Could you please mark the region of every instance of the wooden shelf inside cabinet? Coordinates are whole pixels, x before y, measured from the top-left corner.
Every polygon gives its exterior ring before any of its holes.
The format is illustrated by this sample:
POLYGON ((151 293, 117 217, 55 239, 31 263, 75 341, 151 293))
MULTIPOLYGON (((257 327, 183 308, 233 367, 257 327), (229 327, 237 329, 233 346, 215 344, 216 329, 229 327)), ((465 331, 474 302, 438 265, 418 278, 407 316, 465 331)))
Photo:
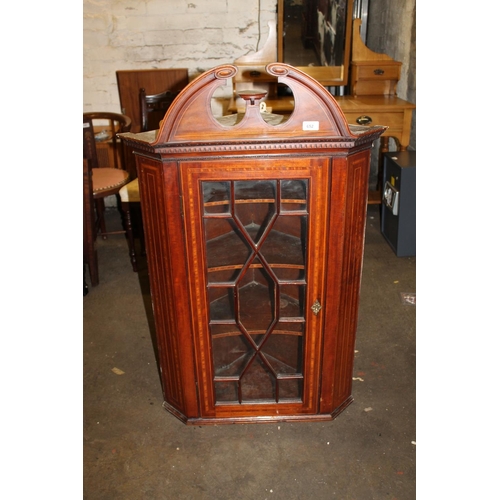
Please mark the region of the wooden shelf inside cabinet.
POLYGON ((251 90, 240 94, 246 106, 238 119, 214 119, 209 102, 217 87, 235 80, 237 66, 223 65, 206 72, 188 85, 169 108, 158 133, 122 134, 123 139, 135 152, 141 194, 151 291, 155 307, 155 324, 165 409, 187 424, 330 420, 352 402, 351 387, 371 145, 385 131, 385 127, 349 127, 338 104, 328 91, 310 76, 284 63, 267 64, 265 72, 293 91, 297 108, 287 119, 272 120, 260 113, 260 103, 266 92, 251 90))

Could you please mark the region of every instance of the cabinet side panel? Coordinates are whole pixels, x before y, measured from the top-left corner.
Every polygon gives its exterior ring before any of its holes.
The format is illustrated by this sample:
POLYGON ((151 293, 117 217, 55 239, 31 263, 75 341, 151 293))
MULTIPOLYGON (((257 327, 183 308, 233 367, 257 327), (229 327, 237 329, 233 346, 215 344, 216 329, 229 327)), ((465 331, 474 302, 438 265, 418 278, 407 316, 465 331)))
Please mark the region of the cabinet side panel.
POLYGON ((342 285, 342 276, 345 216, 345 199, 346 193, 347 171, 345 159, 333 159, 331 169, 331 181, 329 203, 328 237, 326 246, 327 258, 327 265, 325 275, 325 291, 324 334, 322 350, 322 365, 320 413, 332 413, 334 409, 333 402, 333 394, 334 374, 336 358, 336 347, 342 285))
POLYGON ((141 200, 148 261, 148 268, 155 321, 155 333, 165 401, 188 417, 198 417, 198 410, 191 341, 183 341, 183 337, 191 335, 190 324, 186 319, 190 315, 177 305, 183 303, 188 310, 189 299, 187 293, 185 266, 185 253, 182 232, 182 218, 180 212, 180 201, 175 162, 165 166, 149 158, 138 157, 138 169, 140 178, 141 200))
POLYGON ((338 325, 335 343, 334 381, 333 386, 333 410, 344 404, 351 396, 355 341, 357 325, 360 287, 364 247, 370 156, 370 150, 365 150, 347 158, 347 179, 346 190, 344 242, 341 285, 341 292, 338 317, 338 325))

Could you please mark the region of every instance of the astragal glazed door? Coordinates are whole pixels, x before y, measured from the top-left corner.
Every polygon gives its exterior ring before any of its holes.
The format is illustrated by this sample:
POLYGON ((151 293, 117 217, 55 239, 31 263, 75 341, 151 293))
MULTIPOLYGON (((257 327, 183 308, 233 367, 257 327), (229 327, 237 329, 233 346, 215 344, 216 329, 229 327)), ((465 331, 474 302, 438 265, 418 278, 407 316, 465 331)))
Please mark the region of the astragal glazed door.
POLYGON ((316 413, 318 405, 322 327, 321 305, 323 301, 327 209, 328 205, 329 159, 324 157, 296 158, 257 158, 253 157, 181 162, 181 168, 186 243, 190 268, 190 291, 198 387, 201 417, 213 417, 316 413))

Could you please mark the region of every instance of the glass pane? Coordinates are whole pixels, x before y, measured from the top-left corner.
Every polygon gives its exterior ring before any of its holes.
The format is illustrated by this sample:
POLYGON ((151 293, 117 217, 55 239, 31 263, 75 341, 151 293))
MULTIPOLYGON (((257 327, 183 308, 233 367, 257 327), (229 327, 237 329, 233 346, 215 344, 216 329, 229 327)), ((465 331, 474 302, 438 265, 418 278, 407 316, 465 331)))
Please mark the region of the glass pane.
POLYGON ((234 403, 238 402, 238 381, 215 381, 215 388, 216 400, 219 402, 230 402, 234 403))
POLYGON ((275 301, 274 297, 275 289, 275 284, 263 269, 252 269, 246 274, 252 277, 251 282, 238 289, 239 303, 239 314, 237 318, 238 322, 249 332, 258 334, 266 332, 275 317, 275 301))
POLYGON ((305 285, 297 285, 282 285, 280 288, 280 318, 300 318, 304 321, 304 318, 305 285))
POLYGON ((277 374, 302 374, 303 339, 302 332, 294 332, 293 330, 284 328, 284 325, 280 325, 281 329, 268 338, 262 350, 271 365, 277 374))
POLYGON ((291 280, 304 279, 305 265, 305 238, 307 230, 307 216, 280 216, 277 217, 272 229, 262 244, 261 253, 272 269, 278 280, 291 280))
POLYGON ((288 211, 307 211, 307 200, 308 180, 281 180, 281 191, 282 195, 281 200, 281 210, 285 212, 288 211))
POLYGON ((238 377, 242 375, 244 369, 248 362, 251 355, 248 344, 244 340, 244 338, 241 334, 238 336, 227 337, 214 339, 214 346, 218 346, 214 356, 215 377, 238 377))
POLYGON ((280 391, 279 395, 281 400, 286 400, 290 399, 293 400, 300 399, 302 394, 303 386, 303 378, 298 378, 296 379, 279 379, 279 387, 280 391))
POLYGON ((235 199, 240 201, 259 200, 266 200, 275 202, 277 180, 250 180, 246 181, 234 181, 235 199))
POLYGON ((265 365, 260 357, 256 356, 246 372, 242 377, 241 382, 241 392, 242 402, 263 401, 267 401, 271 402, 275 400, 276 396, 276 381, 273 375, 265 365))
POLYGON ((232 288, 209 288, 208 290, 210 309, 210 317, 211 321, 225 321, 234 319, 234 292, 232 288))
POLYGON ((307 210, 308 183, 306 179, 290 180, 272 179, 268 180, 244 180, 221 182, 203 182, 205 250, 207 266, 207 292, 209 303, 215 395, 217 403, 275 402, 285 399, 301 399, 303 387, 303 354, 305 329, 304 310, 304 299, 306 292, 306 245, 309 221, 307 210))
POLYGON ((245 237, 237 227, 232 219, 226 219, 205 217, 204 222, 205 229, 206 255, 208 267, 208 283, 234 282, 239 275, 244 263, 245 263, 252 253, 250 245, 245 237))
POLYGON ((276 187, 277 181, 240 181, 235 183, 235 216, 245 228, 246 232, 254 243, 258 243, 261 238, 275 216, 277 211, 276 206, 276 187))
POLYGON ((205 214, 229 214, 230 187, 230 182, 203 182, 202 185, 205 214))

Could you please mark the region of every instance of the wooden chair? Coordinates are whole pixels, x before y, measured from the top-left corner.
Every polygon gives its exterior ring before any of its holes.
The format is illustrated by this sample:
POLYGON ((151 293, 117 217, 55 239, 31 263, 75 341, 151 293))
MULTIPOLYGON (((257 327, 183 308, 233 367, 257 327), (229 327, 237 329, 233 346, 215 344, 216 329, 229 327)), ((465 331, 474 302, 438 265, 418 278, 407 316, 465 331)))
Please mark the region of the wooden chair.
POLYGON ((84 147, 83 170, 83 291, 84 297, 88 292, 85 276, 86 267, 88 265, 91 285, 96 286, 99 282, 97 254, 95 247, 95 216, 93 192, 92 177, 92 158, 96 158, 95 146, 93 137, 94 133, 91 119, 83 119, 83 141, 84 147))
MULTIPOLYGON (((134 272, 137 272, 137 259, 135 251, 135 243, 134 225, 137 229, 141 243, 141 247, 144 251, 144 243, 143 228, 141 223, 140 204, 140 198, 138 178, 132 181, 121 188, 119 192, 124 219, 130 258, 134 272), (139 212, 136 219, 139 222, 135 224, 132 221, 133 216, 132 209, 137 208, 136 212, 139 212)), ((176 91, 166 90, 160 93, 147 96, 145 88, 141 88, 139 92, 139 108, 141 120, 141 132, 149 131, 158 129, 161 121, 170 106, 180 91, 176 91)))
POLYGON ((138 97, 140 89, 145 88, 151 94, 156 94, 168 89, 172 91, 178 91, 183 89, 189 82, 188 68, 166 68, 164 69, 152 69, 120 70, 116 71, 116 75, 120 101, 121 112, 131 118, 132 122, 131 132, 138 132, 141 130, 140 109, 140 105, 138 97))
MULTIPOLYGON (((116 76, 120 102, 120 112, 125 115, 130 117, 132 121, 131 132, 135 133, 141 131, 140 105, 138 97, 141 88, 145 88, 151 94, 161 93, 165 88, 174 91, 182 90, 189 82, 188 68, 163 68, 161 69, 140 69, 116 70, 116 76)), ((128 163, 129 171, 132 178, 137 177, 135 166, 135 159, 130 148, 126 148, 125 152, 128 163)))
POLYGON ((141 122, 141 132, 159 129, 160 123, 163 119, 166 112, 180 91, 176 91, 166 90, 160 93, 147 96, 145 88, 140 88, 139 98, 141 122))
POLYGON ((132 181, 121 188, 119 192, 119 195, 121 203, 121 208, 123 212, 125 230, 126 234, 130 258, 132 266, 134 272, 137 272, 137 259, 135 249, 135 241, 134 226, 139 230, 139 236, 141 243, 141 249, 145 249, 142 223, 140 222, 141 218, 140 209, 140 199, 138 177, 132 181), (133 206, 138 209, 136 212, 138 223, 133 224, 132 220, 133 216, 132 211, 133 206))
POLYGON ((122 234, 126 231, 107 231, 104 216, 104 198, 118 194, 120 189, 130 181, 130 175, 127 169, 123 145, 117 136, 118 133, 131 131, 131 119, 127 116, 120 114, 108 112, 90 112, 83 114, 84 126, 84 158, 90 161, 92 169, 92 191, 97 213, 96 226, 96 234, 98 231, 105 240, 109 234, 122 234))

